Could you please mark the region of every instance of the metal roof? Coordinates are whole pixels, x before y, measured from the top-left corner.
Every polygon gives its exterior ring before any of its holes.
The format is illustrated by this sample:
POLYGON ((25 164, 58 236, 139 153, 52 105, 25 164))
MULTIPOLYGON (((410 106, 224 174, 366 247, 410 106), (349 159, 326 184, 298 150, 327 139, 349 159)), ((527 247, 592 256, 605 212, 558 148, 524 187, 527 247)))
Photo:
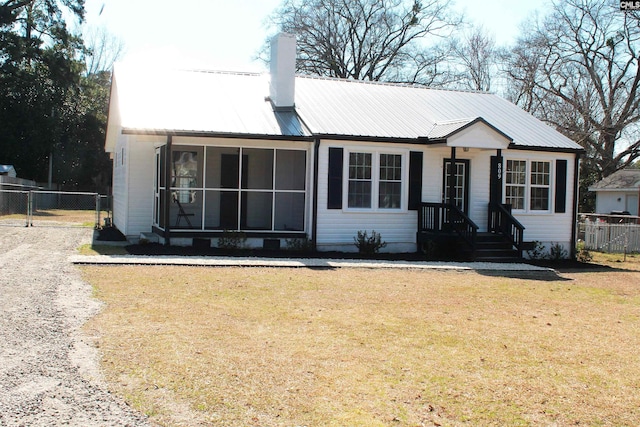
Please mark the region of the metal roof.
POLYGON ((466 119, 482 117, 484 121, 512 139, 514 145, 547 149, 559 149, 582 150, 581 146, 515 105, 497 95, 488 93, 431 89, 422 87, 323 78, 297 77, 296 82, 296 109, 313 134, 399 138, 427 138, 437 123, 460 122, 466 119))
POLYGON ((195 71, 152 71, 119 66, 115 70, 110 114, 118 117, 119 124, 125 131, 190 132, 200 133, 290 137, 329 136, 408 140, 441 138, 479 118, 513 140, 513 145, 543 149, 581 150, 580 146, 515 105, 494 94, 431 89, 424 87, 300 76, 295 78, 295 110, 274 110, 269 98, 269 76, 262 74, 195 71))
POLYGON ((268 76, 257 74, 176 70, 153 72, 121 66, 114 72, 121 126, 128 131, 158 131, 261 135, 272 136, 305 136, 309 135, 294 114, 283 112, 275 113, 268 98, 268 76))
POLYGON ((608 190, 637 190, 640 186, 640 169, 624 169, 616 172, 589 187, 589 191, 608 190))

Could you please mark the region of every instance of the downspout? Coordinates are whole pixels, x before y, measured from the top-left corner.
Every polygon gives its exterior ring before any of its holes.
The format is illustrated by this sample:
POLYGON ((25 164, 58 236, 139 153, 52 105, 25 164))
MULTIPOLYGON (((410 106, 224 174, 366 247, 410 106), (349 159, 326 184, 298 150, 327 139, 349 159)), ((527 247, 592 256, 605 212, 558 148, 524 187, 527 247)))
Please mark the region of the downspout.
POLYGON ((317 229, 318 207, 318 174, 319 156, 320 138, 316 138, 314 145, 313 179, 312 221, 311 240, 313 252, 317 251, 317 229))
POLYGON ((576 253, 577 240, 578 214, 579 186, 580 170, 579 172, 580 164, 580 153, 577 153, 575 158, 574 167, 574 194, 573 207, 572 218, 573 224, 572 226, 570 255, 571 259, 575 260, 577 258, 576 253))
POLYGON ((165 147, 165 190, 163 195, 164 201, 164 232, 165 246, 171 246, 170 235, 170 210, 171 200, 170 196, 171 192, 171 167, 172 161, 171 157, 172 149, 172 135, 167 135, 167 143, 165 147))

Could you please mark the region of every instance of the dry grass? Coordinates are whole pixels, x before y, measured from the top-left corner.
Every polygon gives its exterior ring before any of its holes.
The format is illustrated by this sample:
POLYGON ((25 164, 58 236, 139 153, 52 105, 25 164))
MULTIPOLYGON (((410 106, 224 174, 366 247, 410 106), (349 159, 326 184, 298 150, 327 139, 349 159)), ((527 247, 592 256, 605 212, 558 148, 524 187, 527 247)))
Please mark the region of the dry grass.
MULTIPOLYGON (((74 210, 56 209, 44 210, 40 209, 33 213, 33 221, 49 221, 69 223, 92 227, 95 225, 96 211, 94 210, 74 210)), ((104 218, 109 214, 105 211, 101 211, 101 218, 104 218)))
MULTIPOLYGON (((163 426, 223 425, 228 426, 306 426, 555 425, 625 426, 640 425, 640 279, 638 271, 582 272, 550 277, 511 278, 459 272, 388 271, 357 269, 322 270, 302 269, 145 267, 84 267, 85 278, 95 286, 97 296, 107 304, 102 313, 87 325, 87 332, 97 335, 106 374, 115 391, 163 426)), ((639 271, 637 260, 616 266, 639 271)))

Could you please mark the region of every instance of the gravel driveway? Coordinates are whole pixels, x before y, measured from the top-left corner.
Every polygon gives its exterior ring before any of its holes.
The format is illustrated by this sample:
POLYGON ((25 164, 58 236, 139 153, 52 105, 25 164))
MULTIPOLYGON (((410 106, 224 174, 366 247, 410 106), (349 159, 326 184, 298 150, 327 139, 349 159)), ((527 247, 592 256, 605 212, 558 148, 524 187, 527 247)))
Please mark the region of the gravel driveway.
POLYGON ((0 226, 0 426, 149 426, 146 418, 109 393, 100 375, 97 354, 94 348, 84 342, 79 327, 99 309, 99 303, 92 299, 90 286, 82 281, 78 272, 67 260, 80 244, 90 242, 93 230, 87 228, 13 227, 0 226))

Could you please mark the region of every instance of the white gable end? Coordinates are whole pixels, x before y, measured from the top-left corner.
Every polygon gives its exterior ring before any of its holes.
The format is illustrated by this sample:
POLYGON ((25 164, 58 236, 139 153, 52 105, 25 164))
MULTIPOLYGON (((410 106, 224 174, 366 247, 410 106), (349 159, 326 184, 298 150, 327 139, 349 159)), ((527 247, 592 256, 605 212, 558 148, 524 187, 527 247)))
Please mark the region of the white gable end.
POLYGON ((483 122, 477 122, 455 133, 447 138, 447 146, 454 147, 489 149, 507 149, 511 141, 505 136, 483 122))

